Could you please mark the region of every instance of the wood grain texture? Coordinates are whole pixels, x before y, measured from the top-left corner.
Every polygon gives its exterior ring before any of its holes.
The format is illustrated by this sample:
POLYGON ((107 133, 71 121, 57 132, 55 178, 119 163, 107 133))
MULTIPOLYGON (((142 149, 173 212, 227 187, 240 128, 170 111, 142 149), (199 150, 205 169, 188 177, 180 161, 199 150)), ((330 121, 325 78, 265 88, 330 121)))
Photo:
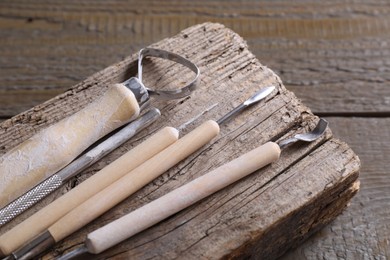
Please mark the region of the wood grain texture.
POLYGON ((349 207, 335 220, 331 224, 320 231, 301 246, 282 257, 283 260, 316 259, 388 259, 390 255, 390 209, 389 205, 390 189, 390 173, 385 166, 390 159, 390 132, 384 129, 389 129, 390 123, 389 118, 342 118, 332 117, 328 119, 331 125, 334 135, 346 141, 360 157, 362 164, 361 174, 359 178, 361 182, 361 190, 351 202, 349 207))
MULTIPOLYGON (((262 63, 280 75, 287 88, 294 91, 313 111, 322 115, 357 116, 379 116, 384 118, 358 118, 351 120, 342 116, 331 122, 331 128, 336 132, 343 131, 342 139, 348 141, 363 160, 362 189, 358 196, 369 202, 362 204, 361 208, 364 212, 364 217, 358 217, 360 209, 341 216, 323 232, 291 254, 297 258, 317 259, 321 253, 328 258, 342 257, 348 254, 356 254, 360 258, 373 258, 377 255, 389 258, 389 242, 381 236, 373 236, 378 230, 389 237, 389 225, 383 217, 383 210, 389 208, 388 200, 375 198, 388 198, 382 186, 387 187, 386 176, 376 181, 364 176, 383 172, 387 167, 387 160, 373 160, 368 153, 373 130, 390 128, 387 118, 389 114, 389 29, 389 6, 387 1, 295 1, 163 1, 88 1, 68 1, 60 3, 56 1, 18 1, 0 1, 0 122, 61 93, 88 76, 125 57, 146 45, 172 35, 193 24, 206 21, 214 21, 222 23, 233 29, 247 40, 250 49, 262 63), (362 126, 363 131, 356 132, 357 128, 350 126, 362 126), (372 126, 368 130, 366 124, 372 126)), ((389 154, 382 140, 376 154, 389 154)), ((111 161, 129 148, 125 147, 107 158, 111 161)), ((91 174, 104 166, 99 163, 87 171, 91 174)), ((139 142, 146 135, 142 132, 131 144, 139 142)), ((14 123, 29 121, 28 116, 14 123)), ((7 148, 0 146, 2 152, 7 148)), ((44 123, 44 119, 36 123, 44 123)))
MULTIPOLYGON (((322 138, 311 144, 297 145, 286 149, 278 162, 259 171, 130 239, 103 253, 100 258, 141 258, 163 257, 167 259, 178 258, 235 258, 258 257, 261 251, 264 258, 274 258, 283 254, 285 250, 300 243, 311 234, 328 223, 338 215, 358 189, 356 182, 360 165, 359 159, 346 144, 333 138, 330 129, 322 138)), ((162 118, 143 134, 147 134, 164 125, 178 126, 192 118, 211 105, 217 103, 217 107, 202 117, 202 121, 208 118, 217 119, 262 87, 270 85, 276 86, 278 90, 263 102, 249 109, 223 127, 220 136, 191 156, 90 224, 59 243, 45 258, 51 258, 77 246, 84 240, 87 233, 203 174, 269 140, 276 140, 313 127, 318 119, 283 86, 278 76, 259 62, 239 36, 221 25, 208 23, 192 27, 171 38, 159 42, 152 46, 183 54, 201 67, 202 77, 199 87, 189 98, 168 102, 154 102, 162 111, 162 118)), ((134 72, 136 58, 134 54, 121 62, 93 75, 64 94, 2 123, 0 136, 8 136, 12 133, 15 138, 11 141, 7 138, 0 139, 6 151, 26 136, 22 129, 29 128, 35 131, 66 115, 60 105, 65 106, 70 114, 85 105, 81 97, 90 100, 108 84, 119 81, 134 72)), ((182 74, 182 68, 166 61, 154 60, 146 65, 145 84, 163 88, 177 84, 191 77, 187 74, 182 74)), ((33 212, 29 211, 3 228, 2 233, 33 212)), ((199 119, 182 130, 183 136, 198 124, 199 119)), ((45 199, 46 203, 62 193, 66 188, 45 199)), ((110 157, 100 162, 100 167, 110 162, 110 157)), ((127 144, 125 149, 130 149, 133 144, 127 144)), ((88 170, 80 180, 89 175, 88 170)), ((116 156, 120 151, 110 156, 116 156)))
POLYGON ((9 117, 60 93, 88 76, 125 57, 142 47, 175 34, 189 26, 208 21, 220 22, 237 32, 248 41, 251 51, 266 65, 282 77, 287 87, 292 90, 315 112, 331 114, 342 114, 356 112, 375 114, 388 114, 390 101, 388 88, 389 78, 389 34, 383 33, 389 30, 390 9, 386 1, 370 1, 354 4, 347 1, 332 0, 324 2, 303 1, 282 1, 277 3, 257 1, 234 2, 202 1, 195 3, 191 1, 151 1, 91 1, 87 4, 82 1, 68 1, 64 3, 45 1, 1 1, 0 6, 0 67, 1 94, 0 99, 0 116, 9 117), (368 85, 372 91, 365 91, 368 85))

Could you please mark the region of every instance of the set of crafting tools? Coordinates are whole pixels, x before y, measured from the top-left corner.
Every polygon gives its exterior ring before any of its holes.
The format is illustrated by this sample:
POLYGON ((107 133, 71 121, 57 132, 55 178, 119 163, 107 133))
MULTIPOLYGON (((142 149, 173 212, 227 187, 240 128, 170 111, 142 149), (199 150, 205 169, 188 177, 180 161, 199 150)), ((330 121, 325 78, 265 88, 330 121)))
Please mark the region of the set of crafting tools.
MULTIPOLYGON (((188 96, 195 89, 200 72, 197 66, 188 60, 176 54, 157 49, 145 48, 139 52, 138 67, 138 78, 133 77, 122 83, 111 86, 103 96, 73 115, 43 130, 7 153, 0 160, 0 177, 7 180, 13 178, 10 174, 15 171, 15 163, 20 160, 28 166, 16 168, 20 172, 2 188, 1 197, 0 226, 8 222, 110 152, 156 120, 160 114, 158 109, 150 108, 149 95, 168 100, 188 96), (142 60, 148 56, 163 58, 182 64, 194 72, 195 76, 191 82, 181 89, 159 91, 146 88, 142 82, 142 60), (118 127, 116 132, 88 150, 89 146, 118 127), (48 158, 63 158, 59 160, 51 160, 48 166, 48 158), (51 156, 47 158, 36 158, 37 150, 40 157, 51 156), (18 183, 17 188, 13 188, 13 183, 18 183), (138 119, 140 112, 145 111, 138 119)), ((217 121, 208 120, 187 134, 179 138, 179 130, 172 127, 163 128, 143 142, 71 190, 31 216, 4 234, 0 236, 0 254, 8 259, 32 259, 104 213, 204 146, 219 134, 220 126, 227 122, 246 108, 263 100, 276 90, 272 85, 261 89, 247 100, 217 121)), ((327 127, 327 122, 321 118, 316 127, 310 132, 296 135, 278 142, 268 142, 229 162, 110 223, 88 234, 84 245, 59 258, 70 259, 84 253, 98 254, 216 192, 263 167, 279 159, 281 149, 297 141, 311 142, 322 136, 327 127)))

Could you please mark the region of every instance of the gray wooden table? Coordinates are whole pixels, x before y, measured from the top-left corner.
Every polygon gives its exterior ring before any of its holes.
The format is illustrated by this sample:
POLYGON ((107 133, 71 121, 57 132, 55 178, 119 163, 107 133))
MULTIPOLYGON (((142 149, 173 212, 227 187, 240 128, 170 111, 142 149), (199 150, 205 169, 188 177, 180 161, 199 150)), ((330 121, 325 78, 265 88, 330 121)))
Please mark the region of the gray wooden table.
POLYGON ((304 244, 285 255, 285 259, 343 258, 348 259, 385 259, 390 257, 390 183, 387 163, 390 158, 389 106, 390 102, 389 73, 390 37, 388 33, 390 20, 390 5, 384 1, 367 1, 363 3, 351 3, 344 1, 288 1, 268 2, 204 1, 200 2, 186 1, 140 1, 120 2, 76 1, 72 2, 28 1, 1 1, 0 6, 0 120, 4 120, 58 94, 97 71, 120 60, 144 46, 175 34, 186 27, 207 21, 220 22, 231 28, 247 40, 251 50, 263 64, 271 68, 280 76, 287 88, 295 92, 316 114, 327 118, 335 135, 348 143, 359 156, 362 162, 360 193, 352 200, 350 207, 331 224, 313 236, 304 244))

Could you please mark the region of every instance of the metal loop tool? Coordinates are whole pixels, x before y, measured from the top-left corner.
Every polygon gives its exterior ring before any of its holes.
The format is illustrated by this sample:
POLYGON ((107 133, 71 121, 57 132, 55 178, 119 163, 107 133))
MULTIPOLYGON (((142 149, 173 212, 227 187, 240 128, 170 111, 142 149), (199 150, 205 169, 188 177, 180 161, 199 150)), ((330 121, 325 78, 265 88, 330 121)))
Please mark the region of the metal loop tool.
MULTIPOLYGON (((141 111, 146 109, 149 105, 150 96, 154 96, 158 99, 169 100, 182 98, 188 96, 195 89, 199 78, 200 72, 199 68, 189 60, 177 54, 160 49, 150 48, 144 48, 139 52, 138 65, 138 77, 132 77, 121 84, 123 84, 132 91, 137 101, 141 111), (194 78, 187 84, 184 87, 172 90, 158 90, 145 87, 142 81, 143 59, 150 56, 169 60, 183 65, 195 73, 194 78)), ((37 185, 1 209, 0 210, 0 226, 5 224, 44 198, 65 183, 71 178, 78 174, 124 143, 132 137, 155 121, 161 114, 157 108, 150 108, 147 112, 134 121, 130 122, 108 138, 88 150, 59 171, 37 185)))
POLYGON ((129 79, 122 83, 128 87, 135 95, 141 109, 147 106, 150 96, 154 96, 159 99, 165 100, 169 100, 182 98, 190 95, 192 91, 194 91, 198 82, 200 74, 199 68, 193 63, 187 59, 177 54, 163 50, 159 49, 149 48, 145 48, 139 51, 138 66, 138 78, 133 77, 129 79), (157 90, 145 87, 142 81, 143 65, 143 60, 147 57, 155 57, 173 61, 174 62, 182 65, 188 68, 195 73, 195 77, 186 85, 182 88, 170 90, 157 90))

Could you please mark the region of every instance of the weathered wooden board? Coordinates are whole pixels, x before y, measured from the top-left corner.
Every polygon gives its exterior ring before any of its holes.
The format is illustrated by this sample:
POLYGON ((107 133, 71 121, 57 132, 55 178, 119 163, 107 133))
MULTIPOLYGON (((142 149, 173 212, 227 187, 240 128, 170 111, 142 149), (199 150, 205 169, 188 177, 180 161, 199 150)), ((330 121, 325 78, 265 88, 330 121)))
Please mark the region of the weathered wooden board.
MULTIPOLYGON (((103 253, 101 258, 185 258, 275 258, 290 248, 299 245, 302 241, 335 218, 342 211, 359 188, 358 173, 360 166, 359 159, 345 143, 333 138, 330 129, 323 138, 311 144, 298 144, 286 149, 278 162, 261 170, 136 236, 103 253)), ((159 101, 153 103, 162 110, 162 119, 141 133, 139 137, 120 148, 34 208, 4 227, 1 232, 9 229, 64 192, 113 160, 157 129, 165 125, 178 126, 217 102, 216 107, 183 130, 182 134, 186 133, 202 120, 217 119, 260 88, 272 84, 278 88, 278 92, 262 103, 246 111, 223 127, 220 135, 208 145, 84 228, 58 244, 46 257, 50 258, 72 249, 83 241, 87 233, 150 201, 269 140, 276 140, 313 127, 317 119, 308 108, 301 104, 292 93, 285 89, 278 76, 259 62, 239 36, 221 25, 208 23, 192 27, 171 38, 162 41, 152 46, 176 52, 189 58, 200 66, 202 73, 199 89, 188 98, 167 103, 159 101)), ((136 59, 135 54, 121 62, 95 74, 63 94, 9 120, 0 124, 0 145, 3 153, 40 129, 78 110, 106 88, 109 83, 122 81, 135 73, 136 59)), ((181 83, 187 76, 182 76, 182 69, 167 62, 154 60, 146 65, 145 85, 163 88, 181 83)))
POLYGON ((282 77, 286 86, 297 94, 314 112, 334 115, 356 113, 389 115, 389 40, 390 9, 386 1, 372 1, 356 2, 333 0, 324 2, 300 0, 292 2, 284 0, 276 2, 262 1, 202 1, 198 3, 191 1, 129 1, 125 2, 107 1, 69 1, 62 3, 47 1, 11 1, 0 1, 0 83, 0 117, 9 117, 53 97, 69 87, 142 47, 175 34, 188 26, 208 21, 220 22, 231 28, 248 41, 251 50, 262 62, 282 77))
MULTIPOLYGON (((189 25, 210 20, 221 22, 232 28, 247 40, 251 51, 265 64, 282 77, 284 84, 300 98, 315 112, 323 115, 374 116, 388 116, 388 101, 390 94, 388 89, 389 31, 389 7, 386 1, 367 1, 361 2, 339 1, 244 1, 236 2, 215 0, 206 2, 178 1, 130 1, 126 2, 66 1, 62 2, 13 0, 0 2, 0 121, 21 112, 58 94, 97 71, 119 60, 147 44, 175 34, 189 25)), ((354 253, 359 258, 380 256, 386 251, 385 257, 390 258, 389 242, 383 237, 390 237, 389 219, 377 217, 389 215, 387 199, 373 199, 387 196, 382 186, 388 187, 386 175, 378 181, 368 177, 387 168, 387 160, 370 157, 368 146, 372 137, 371 132, 381 136, 385 131, 376 132, 377 129, 390 129, 390 122, 384 117, 376 128, 377 119, 350 119, 342 117, 331 122, 332 130, 337 133, 339 128, 349 132, 339 137, 348 142, 362 159, 362 188, 359 194, 367 203, 360 204, 365 218, 359 218, 359 211, 350 211, 354 204, 324 231, 294 252, 296 259, 315 258, 322 252, 328 252, 330 256, 354 253), (355 126, 364 126, 372 123, 372 129, 356 132, 355 126), (382 235, 373 236, 379 229, 382 235)), ((383 140, 375 151, 389 154, 383 140)))
POLYGON ((390 172, 385 166, 390 160, 390 134, 389 130, 390 122, 388 118, 333 118, 328 118, 335 136, 344 139, 358 155, 361 160, 362 168, 359 178, 361 182, 361 189, 348 208, 335 220, 298 248, 286 254, 282 259, 288 260, 315 259, 388 259, 390 254, 390 201, 390 172))

